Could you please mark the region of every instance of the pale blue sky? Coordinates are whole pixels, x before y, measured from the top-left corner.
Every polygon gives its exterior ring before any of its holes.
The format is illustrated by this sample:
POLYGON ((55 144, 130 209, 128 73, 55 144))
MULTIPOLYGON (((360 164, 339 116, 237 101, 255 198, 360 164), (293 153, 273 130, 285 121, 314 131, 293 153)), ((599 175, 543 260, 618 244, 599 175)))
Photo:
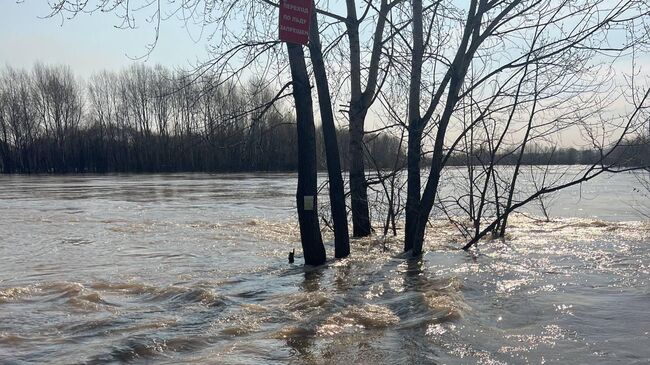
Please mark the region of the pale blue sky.
MULTIPOLYGON (((86 77, 96 71, 104 69, 115 70, 135 62, 131 58, 139 57, 146 54, 146 47, 154 38, 153 28, 144 22, 139 29, 117 29, 120 20, 113 14, 100 13, 88 14, 80 14, 76 19, 66 20, 61 26, 61 17, 39 19, 48 14, 49 8, 45 0, 27 0, 19 5, 12 0, 3 0, 0 9, 0 65, 29 68, 37 61, 49 64, 68 64, 80 77, 86 77)), ((179 20, 172 19, 162 23, 159 43, 146 62, 153 64, 158 63, 172 67, 191 65, 198 58, 205 58, 206 39, 200 39, 196 44, 191 38, 198 39, 198 29, 190 29, 194 33, 192 38, 179 20)))

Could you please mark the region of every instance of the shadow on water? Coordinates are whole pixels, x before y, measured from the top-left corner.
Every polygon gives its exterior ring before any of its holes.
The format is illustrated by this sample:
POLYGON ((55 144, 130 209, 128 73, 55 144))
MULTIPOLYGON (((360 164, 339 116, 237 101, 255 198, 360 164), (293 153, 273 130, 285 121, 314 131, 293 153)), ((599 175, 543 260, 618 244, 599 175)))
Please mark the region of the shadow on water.
MULTIPOLYGON (((298 323, 285 334, 286 344, 293 352, 297 356, 306 361, 312 362, 317 359, 317 354, 314 353, 313 348, 315 347, 316 335, 316 331, 311 322, 317 318, 309 318, 298 323)), ((328 269, 326 265, 316 267, 303 267, 304 271, 303 278, 298 287, 307 295, 320 291, 321 287, 321 282, 324 275, 324 271, 328 269)))
POLYGON ((324 271, 328 268, 325 266, 321 266, 317 267, 304 267, 304 280, 300 283, 300 288, 307 293, 312 292, 319 291, 321 287, 321 281, 323 277, 324 271))

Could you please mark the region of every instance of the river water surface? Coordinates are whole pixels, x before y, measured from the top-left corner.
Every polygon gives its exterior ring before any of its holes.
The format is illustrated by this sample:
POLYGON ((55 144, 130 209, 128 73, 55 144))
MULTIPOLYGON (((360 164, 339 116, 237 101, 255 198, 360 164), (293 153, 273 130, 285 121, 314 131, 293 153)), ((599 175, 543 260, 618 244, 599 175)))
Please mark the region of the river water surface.
POLYGON ((555 197, 551 209, 551 223, 517 215, 506 241, 484 241, 471 254, 457 249, 463 244, 453 227, 441 220, 431 226, 425 255, 416 262, 400 256, 400 240, 374 238, 352 241, 352 257, 315 268, 302 268, 299 254, 295 265, 287 264, 287 251, 300 248, 294 214, 295 175, 285 174, 210 175, 204 174, 172 174, 164 175, 52 176, 0 176, 0 364, 196 363, 201 364, 475 364, 646 364, 650 363, 650 226, 641 213, 648 202, 634 192, 635 177, 629 174, 605 177, 555 197))

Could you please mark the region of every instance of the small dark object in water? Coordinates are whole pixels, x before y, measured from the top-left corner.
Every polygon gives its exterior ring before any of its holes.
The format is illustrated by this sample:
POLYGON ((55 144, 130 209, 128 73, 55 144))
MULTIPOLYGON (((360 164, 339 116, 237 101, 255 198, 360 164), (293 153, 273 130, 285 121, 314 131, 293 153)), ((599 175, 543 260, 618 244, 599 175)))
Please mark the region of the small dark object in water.
POLYGON ((293 249, 292 252, 289 252, 288 260, 290 264, 294 263, 294 259, 295 249, 293 249))

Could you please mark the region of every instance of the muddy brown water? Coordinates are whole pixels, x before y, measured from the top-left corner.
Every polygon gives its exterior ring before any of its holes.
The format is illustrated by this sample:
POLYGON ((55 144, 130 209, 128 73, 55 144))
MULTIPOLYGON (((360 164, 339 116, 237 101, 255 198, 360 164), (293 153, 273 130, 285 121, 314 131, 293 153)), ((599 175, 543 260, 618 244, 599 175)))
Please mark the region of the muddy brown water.
POLYGON ((430 227, 426 254, 417 262, 401 257, 399 239, 372 238, 352 241, 352 257, 315 268, 304 268, 298 251, 295 265, 287 264, 287 252, 299 246, 293 210, 295 175, 284 174, 213 175, 201 174, 171 174, 163 175, 49 176, 1 176, 0 183, 0 364, 107 364, 111 363, 282 364, 649 364, 650 356, 650 226, 639 213, 646 203, 633 193, 633 175, 610 176, 556 198, 551 209, 556 218, 547 223, 521 216, 515 217, 507 241, 482 242, 472 254, 457 250, 461 243, 453 227, 441 220, 430 227))

